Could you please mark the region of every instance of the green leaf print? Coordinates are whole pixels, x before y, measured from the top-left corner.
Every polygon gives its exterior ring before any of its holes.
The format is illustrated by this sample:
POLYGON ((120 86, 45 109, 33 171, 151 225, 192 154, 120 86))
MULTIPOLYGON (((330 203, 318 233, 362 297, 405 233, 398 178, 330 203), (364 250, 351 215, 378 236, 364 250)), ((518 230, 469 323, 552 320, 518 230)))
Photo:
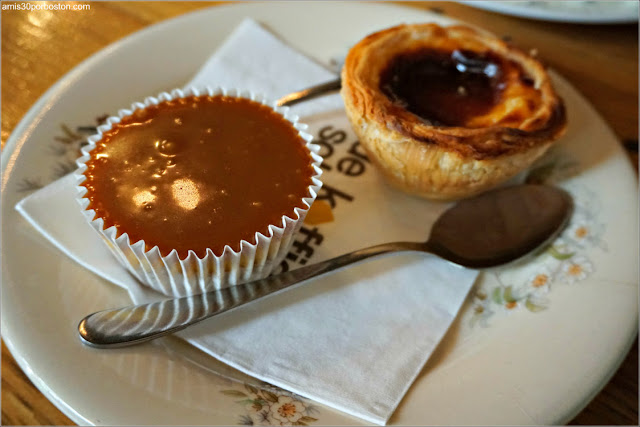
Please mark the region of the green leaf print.
POLYGON ((534 303, 529 299, 527 299, 525 303, 525 307, 532 312, 538 312, 542 311, 546 309, 546 307, 534 303))
POLYGON ((267 401, 274 402, 278 402, 278 398, 276 394, 273 393, 265 390, 262 390, 262 394, 263 394, 267 401))
POLYGON ((492 296, 492 300, 497 304, 501 305, 503 302, 501 290, 501 288, 497 287, 493 289, 492 296))
POLYGON ((505 302, 510 303, 517 302, 517 299, 513 297, 512 292, 512 286, 509 286, 504 289, 503 297, 505 302))
POLYGON ((550 246, 548 250, 549 254, 556 259, 561 261, 569 259, 575 255, 575 253, 562 253, 557 250, 554 246, 550 246))
POLYGON ((238 397, 243 397, 247 398, 248 397, 247 394, 241 391, 235 390, 222 390, 221 393, 222 393, 229 396, 238 397))
POLYGON ((244 383, 246 390, 253 394, 258 394, 259 392, 259 390, 255 387, 249 384, 244 383))

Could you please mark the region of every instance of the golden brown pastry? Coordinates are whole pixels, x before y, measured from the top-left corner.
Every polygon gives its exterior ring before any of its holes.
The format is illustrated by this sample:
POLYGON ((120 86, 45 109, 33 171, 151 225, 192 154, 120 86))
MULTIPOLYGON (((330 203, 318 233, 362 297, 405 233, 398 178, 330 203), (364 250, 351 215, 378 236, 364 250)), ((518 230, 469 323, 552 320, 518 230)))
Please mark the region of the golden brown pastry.
POLYGON ((372 34, 362 40, 349 51, 342 72, 342 95, 347 113, 356 133, 371 159, 394 185, 407 192, 431 199, 456 199, 470 196, 500 184, 526 168, 544 153, 567 126, 564 105, 553 89, 548 75, 540 62, 497 38, 464 26, 443 27, 430 23, 398 26, 372 34))

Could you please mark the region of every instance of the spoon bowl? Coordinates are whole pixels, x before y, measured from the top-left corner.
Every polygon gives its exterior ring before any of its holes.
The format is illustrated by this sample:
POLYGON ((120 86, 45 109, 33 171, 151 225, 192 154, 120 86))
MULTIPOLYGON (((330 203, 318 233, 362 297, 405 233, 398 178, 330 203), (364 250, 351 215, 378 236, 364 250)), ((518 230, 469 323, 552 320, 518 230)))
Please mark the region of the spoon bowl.
POLYGON ((393 242, 362 249, 295 270, 236 286, 192 296, 170 299, 158 302, 97 312, 85 317, 78 326, 80 337, 83 343, 98 348, 120 347, 139 343, 181 330, 195 323, 272 294, 277 293, 306 280, 375 256, 402 251, 416 251, 429 253, 461 266, 475 269, 499 266, 521 258, 553 239, 560 233, 570 218, 573 208, 572 198, 561 189, 538 185, 519 185, 494 190, 458 203, 442 214, 432 227, 429 239, 425 242, 393 242))
POLYGON ((434 224, 427 244, 428 251, 459 265, 472 268, 486 268, 502 265, 521 258, 555 237, 564 228, 573 210, 572 198, 563 190, 553 187, 537 185, 521 185, 498 189, 478 196, 463 200, 442 214, 434 224))

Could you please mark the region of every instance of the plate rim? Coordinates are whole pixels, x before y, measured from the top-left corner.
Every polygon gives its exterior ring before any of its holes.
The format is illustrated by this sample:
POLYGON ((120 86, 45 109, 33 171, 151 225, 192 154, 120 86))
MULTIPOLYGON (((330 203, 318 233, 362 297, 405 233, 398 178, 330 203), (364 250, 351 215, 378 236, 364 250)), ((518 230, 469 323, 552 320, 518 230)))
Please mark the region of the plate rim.
MULTIPOLYGON (((128 43, 132 40, 155 31, 161 31, 164 26, 171 25, 180 20, 189 20, 191 16, 215 9, 243 6, 234 3, 210 6, 181 14, 144 27, 104 47, 83 60, 72 68, 47 89, 29 109, 14 128, 9 136, 1 154, 0 168, 2 172, 2 190, 3 194, 10 174, 12 170, 12 166, 7 170, 7 166, 19 153, 23 145, 30 135, 30 127, 36 127, 38 123, 38 117, 45 112, 44 108, 49 103, 55 103, 56 99, 64 90, 65 85, 73 82, 76 77, 83 74, 86 69, 101 61, 113 51, 128 43)), ((12 338, 12 333, 7 334, 5 329, 2 335, 9 350, 20 367, 39 390, 52 401, 58 409, 77 423, 94 424, 89 420, 83 417, 75 410, 67 404, 35 374, 29 363, 21 353, 17 353, 12 338)), ((638 325, 636 325, 635 331, 627 345, 625 351, 619 353, 619 361, 615 363, 615 367, 598 388, 593 388, 591 394, 587 396, 583 402, 577 402, 575 408, 562 423, 566 423, 582 411, 610 380, 625 359, 637 335, 638 325)), ((403 5, 384 5, 367 3, 367 7, 387 7, 414 10, 410 7, 403 5)), ((5 324, 5 314, 2 312, 2 323, 5 324)), ((602 118, 603 123, 611 130, 608 123, 602 118)), ((583 95, 576 89, 577 94, 583 95)), ((593 107, 589 101, 589 107, 593 107)), ((619 139, 614 135, 615 140, 619 139)))
MULTIPOLYGON (((638 22, 638 16, 633 17, 628 15, 621 14, 608 16, 604 18, 600 18, 597 16, 572 16, 566 13, 558 14, 540 9, 526 9, 516 6, 516 3, 523 3, 525 2, 478 0, 464 0, 459 3, 478 9, 510 16, 539 21, 544 21, 556 23, 595 25, 632 24, 638 22)), ((616 0, 619 2, 628 2, 628 0, 616 0)))

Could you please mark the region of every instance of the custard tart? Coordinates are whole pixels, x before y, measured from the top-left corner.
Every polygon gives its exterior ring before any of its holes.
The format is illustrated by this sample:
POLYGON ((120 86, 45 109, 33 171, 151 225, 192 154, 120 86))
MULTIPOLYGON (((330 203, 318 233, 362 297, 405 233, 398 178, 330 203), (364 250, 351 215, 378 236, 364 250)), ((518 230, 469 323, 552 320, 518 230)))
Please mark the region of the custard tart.
POLYGON ((463 26, 442 27, 434 23, 396 26, 370 35, 350 49, 343 68, 341 93, 350 122, 372 161, 394 185, 404 191, 430 199, 445 200, 464 198, 492 188, 524 170, 540 157, 565 130, 566 118, 563 101, 555 92, 544 66, 537 60, 505 42, 486 33, 463 26))

